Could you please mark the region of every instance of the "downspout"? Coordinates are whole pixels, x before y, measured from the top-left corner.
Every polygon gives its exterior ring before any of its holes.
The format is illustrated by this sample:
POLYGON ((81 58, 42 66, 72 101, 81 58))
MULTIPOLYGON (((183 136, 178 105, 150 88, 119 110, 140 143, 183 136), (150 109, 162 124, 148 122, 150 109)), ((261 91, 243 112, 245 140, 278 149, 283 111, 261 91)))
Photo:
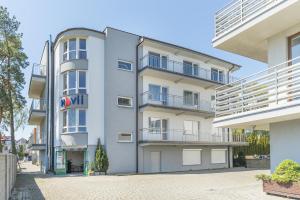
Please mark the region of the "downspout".
POLYGON ((51 113, 50 120, 50 134, 51 152, 51 170, 54 171, 54 134, 54 105, 53 107, 54 101, 54 52, 52 40, 52 36, 50 34, 50 64, 51 68, 50 85, 50 108, 51 110, 50 115, 51 113))
POLYGON ((50 164, 49 147, 49 132, 50 134, 49 127, 49 76, 50 68, 49 70, 50 63, 49 58, 50 60, 50 38, 47 42, 47 60, 47 72, 46 76, 47 92, 46 97, 47 101, 46 118, 47 122, 46 126, 47 130, 46 135, 46 150, 47 168, 47 172, 50 168, 50 164))
POLYGON ((230 77, 230 73, 235 67, 235 65, 233 65, 229 70, 227 74, 228 78, 227 76, 227 82, 229 85, 230 79, 229 81, 230 77))
POLYGON ((139 128, 139 95, 139 90, 138 84, 139 80, 138 76, 139 66, 139 54, 138 52, 140 44, 143 42, 140 36, 140 42, 137 44, 136 49, 136 173, 140 172, 139 171, 139 164, 138 155, 139 157, 138 150, 139 150, 138 148, 139 128))

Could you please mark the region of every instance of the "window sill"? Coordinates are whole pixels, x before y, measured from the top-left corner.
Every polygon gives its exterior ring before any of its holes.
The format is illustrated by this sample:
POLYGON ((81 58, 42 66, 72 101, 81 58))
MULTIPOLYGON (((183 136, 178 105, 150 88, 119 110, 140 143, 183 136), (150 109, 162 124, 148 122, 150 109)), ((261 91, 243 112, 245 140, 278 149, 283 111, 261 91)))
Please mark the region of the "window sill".
POLYGON ((63 135, 67 135, 80 134, 88 134, 88 132, 86 131, 82 132, 63 132, 59 134, 63 135))

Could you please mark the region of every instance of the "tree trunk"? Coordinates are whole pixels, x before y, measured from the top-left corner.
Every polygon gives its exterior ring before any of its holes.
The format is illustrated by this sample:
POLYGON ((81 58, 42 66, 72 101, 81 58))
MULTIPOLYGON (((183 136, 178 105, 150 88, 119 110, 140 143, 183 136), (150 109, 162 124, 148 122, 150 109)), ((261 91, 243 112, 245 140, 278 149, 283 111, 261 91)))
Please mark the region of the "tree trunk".
MULTIPOLYGON (((12 149, 12 153, 16 155, 17 153, 15 143, 15 135, 14 118, 14 105, 12 101, 12 92, 10 76, 10 70, 8 70, 8 91, 9 107, 9 111, 10 125, 11 141, 12 149)), ((8 59, 8 69, 10 69, 10 59, 8 59)))

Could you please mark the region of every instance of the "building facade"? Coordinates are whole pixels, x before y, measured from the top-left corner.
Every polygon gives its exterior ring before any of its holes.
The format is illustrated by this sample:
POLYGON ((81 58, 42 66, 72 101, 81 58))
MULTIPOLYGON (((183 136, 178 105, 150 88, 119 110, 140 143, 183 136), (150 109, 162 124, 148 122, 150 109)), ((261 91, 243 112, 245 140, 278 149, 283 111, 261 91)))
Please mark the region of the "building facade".
MULTIPOLYGON (((109 173, 143 173, 225 168, 232 166, 232 146, 239 145, 247 145, 245 141, 233 139, 229 128, 215 129, 212 125, 214 114, 214 104, 215 88, 224 85, 232 80, 231 74, 239 69, 238 65, 186 48, 108 27, 103 32, 84 28, 74 28, 65 30, 58 34, 53 42, 47 41, 39 67, 45 69, 46 73, 45 77, 39 77, 39 82, 35 83, 31 81, 30 89, 43 87, 34 96, 29 92, 30 96, 44 101, 46 105, 35 114, 39 120, 34 121, 34 106, 32 106, 29 122, 37 126, 37 130, 41 130, 41 142, 35 146, 44 157, 46 170, 52 170, 59 174, 78 172, 86 173, 90 165, 94 160, 95 150, 98 142, 105 146, 109 161, 109 173)), ((32 79, 36 77, 33 72, 32 79)))
POLYGON ((268 68, 262 71, 223 87, 218 88, 216 94, 216 117, 213 124, 217 127, 232 127, 258 129, 265 129, 270 131, 270 135, 271 171, 284 159, 290 159, 300 162, 300 157, 297 151, 300 144, 300 135, 299 131, 300 127, 299 85, 298 78, 299 80, 300 32, 300 16, 299 11, 300 5, 300 1, 296 0, 289 0, 251 1, 246 0, 242 1, 234 1, 217 12, 215 16, 215 37, 213 40, 214 47, 228 51, 254 59, 268 64, 268 68))

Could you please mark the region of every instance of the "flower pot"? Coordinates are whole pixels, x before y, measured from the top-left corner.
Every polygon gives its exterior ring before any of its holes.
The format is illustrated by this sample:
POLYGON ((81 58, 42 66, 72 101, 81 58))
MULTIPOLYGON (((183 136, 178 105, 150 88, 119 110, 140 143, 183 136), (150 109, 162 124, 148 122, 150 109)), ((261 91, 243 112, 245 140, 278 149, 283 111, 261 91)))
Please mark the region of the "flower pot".
POLYGON ((268 194, 272 194, 276 195, 285 196, 289 198, 300 198, 300 183, 298 182, 282 184, 272 181, 263 181, 263 191, 267 193, 268 194))

